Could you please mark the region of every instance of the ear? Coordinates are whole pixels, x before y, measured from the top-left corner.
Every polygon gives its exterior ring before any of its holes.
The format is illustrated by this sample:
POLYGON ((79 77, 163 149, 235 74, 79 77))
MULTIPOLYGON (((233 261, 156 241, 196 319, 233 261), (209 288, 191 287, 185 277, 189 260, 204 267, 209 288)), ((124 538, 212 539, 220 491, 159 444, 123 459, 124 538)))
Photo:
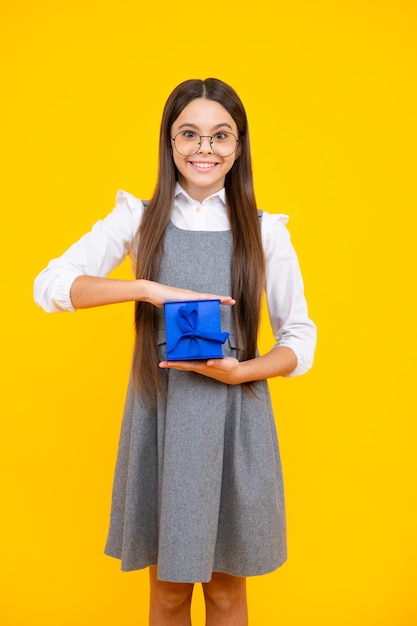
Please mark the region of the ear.
POLYGON ((237 160, 241 154, 242 152, 242 139, 241 139, 238 144, 238 146, 235 155, 235 160, 237 160))

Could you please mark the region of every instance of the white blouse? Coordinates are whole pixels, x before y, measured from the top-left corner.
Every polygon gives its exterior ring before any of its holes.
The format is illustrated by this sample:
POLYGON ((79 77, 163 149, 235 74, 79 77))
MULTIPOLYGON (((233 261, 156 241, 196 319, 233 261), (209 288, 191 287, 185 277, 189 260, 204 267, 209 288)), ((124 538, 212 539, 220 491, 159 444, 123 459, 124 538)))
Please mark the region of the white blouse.
MULTIPOLYGON (((36 303, 48 312, 75 311, 70 298, 71 285, 78 275, 106 276, 129 255, 134 275, 136 267, 135 251, 138 245, 138 230, 145 207, 141 201, 125 191, 118 191, 116 198, 116 206, 112 212, 94 225, 92 229, 58 258, 51 260, 47 267, 35 278, 34 295, 36 303)), ((297 257, 290 240, 290 236, 286 226, 288 215, 263 213, 261 223, 262 238, 266 263, 266 292, 270 322, 277 345, 291 347, 298 360, 297 368, 288 376, 301 375, 312 367, 316 342, 316 328, 314 323, 309 319, 302 278, 297 257)), ((226 206, 224 189, 200 203, 194 200, 177 184, 171 219, 175 226, 184 230, 205 231, 224 231, 230 229, 226 206)))

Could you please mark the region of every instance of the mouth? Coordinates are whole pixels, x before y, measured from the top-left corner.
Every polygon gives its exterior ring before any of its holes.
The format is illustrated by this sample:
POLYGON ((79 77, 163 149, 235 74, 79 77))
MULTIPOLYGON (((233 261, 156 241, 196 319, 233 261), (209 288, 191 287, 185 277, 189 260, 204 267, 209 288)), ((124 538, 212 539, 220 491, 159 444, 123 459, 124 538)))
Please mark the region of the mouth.
POLYGON ((189 165, 193 167, 195 169, 199 171, 209 171, 219 165, 220 164, 216 162, 198 161, 188 161, 189 165))

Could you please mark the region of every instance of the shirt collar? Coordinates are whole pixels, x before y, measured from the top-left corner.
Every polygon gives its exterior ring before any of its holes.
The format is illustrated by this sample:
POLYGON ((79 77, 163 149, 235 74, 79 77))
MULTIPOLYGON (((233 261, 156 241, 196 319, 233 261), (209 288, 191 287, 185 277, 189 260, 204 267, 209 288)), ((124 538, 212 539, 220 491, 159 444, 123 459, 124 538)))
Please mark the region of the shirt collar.
MULTIPOLYGON (((195 203, 196 201, 192 199, 186 191, 182 187, 178 181, 175 188, 175 198, 181 195, 195 203)), ((220 199, 223 204, 226 205, 226 198, 225 189, 224 187, 214 194, 212 194, 203 200, 203 202, 208 199, 216 197, 220 199)))

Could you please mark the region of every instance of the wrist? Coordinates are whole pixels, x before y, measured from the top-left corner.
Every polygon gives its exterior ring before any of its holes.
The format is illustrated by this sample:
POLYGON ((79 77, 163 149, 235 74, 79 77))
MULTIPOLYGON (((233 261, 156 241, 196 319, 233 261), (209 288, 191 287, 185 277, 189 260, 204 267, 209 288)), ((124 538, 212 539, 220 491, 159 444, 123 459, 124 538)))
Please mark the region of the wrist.
POLYGON ((149 281, 145 279, 136 279, 137 287, 137 295, 136 300, 139 301, 149 302, 150 300, 150 281, 149 281))
POLYGON ((253 378, 251 370, 251 360, 247 361, 238 361, 238 367, 236 373, 236 377, 237 381, 236 384, 243 384, 251 381, 253 378))

